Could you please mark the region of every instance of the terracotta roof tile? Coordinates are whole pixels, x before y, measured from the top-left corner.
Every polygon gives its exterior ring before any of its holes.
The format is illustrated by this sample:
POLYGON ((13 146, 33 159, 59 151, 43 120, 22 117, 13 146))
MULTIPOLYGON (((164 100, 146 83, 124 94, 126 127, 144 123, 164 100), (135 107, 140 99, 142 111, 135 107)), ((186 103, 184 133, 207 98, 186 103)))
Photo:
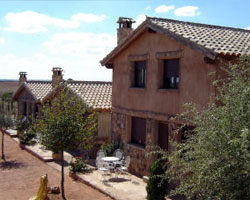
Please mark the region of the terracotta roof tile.
POLYGON ((92 107, 94 109, 107 110, 111 109, 112 99, 112 82, 108 82, 90 81, 82 81, 84 82, 76 81, 69 81, 67 85, 71 90, 81 98, 82 98, 88 107, 92 107))
MULTIPOLYGON (((71 91, 84 100, 85 104, 89 107, 92 107, 93 109, 104 110, 109 110, 111 109, 112 97, 112 82, 90 81, 69 81, 68 80, 67 85, 71 90, 71 91)), ((41 100, 47 96, 51 91, 52 93, 52 85, 51 81, 27 81, 26 83, 25 81, 25 86, 31 91, 33 95, 37 100, 41 100)))
POLYGON ((42 100, 52 89, 52 85, 51 81, 29 81, 25 82, 26 87, 30 88, 29 89, 37 100, 42 100))
POLYGON ((232 54, 239 55, 246 54, 250 55, 250 30, 241 29, 237 28, 226 27, 211 25, 195 23, 173 20, 161 18, 157 18, 147 17, 148 22, 158 27, 184 39, 191 42, 196 43, 209 50, 212 52, 220 54, 232 54))
POLYGON ((149 28, 154 31, 159 32, 175 40, 200 52, 206 56, 212 59, 216 58, 218 54, 233 55, 250 55, 250 30, 235 28, 219 26, 187 22, 167 19, 163 18, 147 17, 147 19, 130 34, 127 39, 122 42, 116 47, 104 58, 100 62, 104 67, 104 65, 108 68, 113 68, 113 58, 115 57, 124 49, 144 31, 149 28))

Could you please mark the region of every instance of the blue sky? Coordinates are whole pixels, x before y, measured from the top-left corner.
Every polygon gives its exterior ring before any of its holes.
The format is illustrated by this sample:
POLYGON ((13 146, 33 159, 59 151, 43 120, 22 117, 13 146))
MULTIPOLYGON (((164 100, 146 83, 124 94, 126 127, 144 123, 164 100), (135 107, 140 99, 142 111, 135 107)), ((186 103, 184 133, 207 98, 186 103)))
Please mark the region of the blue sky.
POLYGON ((62 67, 64 70, 64 79, 71 78, 75 80, 99 80, 110 81, 112 78, 112 72, 99 64, 99 61, 116 46, 116 30, 118 26, 116 22, 120 16, 131 17, 137 21, 135 28, 145 19, 145 15, 156 17, 161 17, 186 21, 250 29, 250 0, 156 0, 129 0, 69 1, 4 1, 0 0, 0 79, 17 79, 19 71, 24 71, 28 72, 28 79, 51 79, 52 72, 51 71, 52 67, 62 67))

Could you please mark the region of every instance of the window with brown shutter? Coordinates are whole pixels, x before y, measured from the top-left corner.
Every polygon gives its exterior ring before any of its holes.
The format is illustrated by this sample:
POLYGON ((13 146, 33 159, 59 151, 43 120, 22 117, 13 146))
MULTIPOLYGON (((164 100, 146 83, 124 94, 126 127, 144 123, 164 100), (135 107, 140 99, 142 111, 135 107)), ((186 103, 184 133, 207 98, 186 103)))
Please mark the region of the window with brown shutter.
POLYGON ((146 141, 146 120, 142 118, 132 117, 132 128, 131 139, 131 143, 133 143, 139 145, 143 147, 145 147, 146 141))
POLYGON ((179 59, 166 59, 168 60, 164 60, 163 69, 163 89, 178 89, 179 87, 179 59))

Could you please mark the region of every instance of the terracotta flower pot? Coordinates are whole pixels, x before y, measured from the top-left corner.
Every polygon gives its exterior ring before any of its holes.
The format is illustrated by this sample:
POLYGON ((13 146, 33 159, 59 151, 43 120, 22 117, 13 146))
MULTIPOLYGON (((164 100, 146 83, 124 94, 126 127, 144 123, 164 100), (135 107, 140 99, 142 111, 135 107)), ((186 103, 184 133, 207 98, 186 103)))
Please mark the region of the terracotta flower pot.
POLYGON ((77 180, 77 176, 75 172, 69 171, 69 177, 73 178, 71 179, 77 180))
POLYGON ((24 148, 24 144, 21 143, 20 140, 18 142, 19 146, 23 151, 24 148))
POLYGON ((62 156, 61 152, 53 152, 52 154, 52 158, 56 161, 61 161, 62 157, 62 156))

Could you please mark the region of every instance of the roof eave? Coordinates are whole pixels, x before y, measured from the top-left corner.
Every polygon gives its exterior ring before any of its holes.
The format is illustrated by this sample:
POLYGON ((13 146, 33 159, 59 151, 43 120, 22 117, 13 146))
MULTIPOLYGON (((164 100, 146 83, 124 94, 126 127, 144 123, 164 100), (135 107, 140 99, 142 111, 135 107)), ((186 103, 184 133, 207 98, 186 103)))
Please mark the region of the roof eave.
POLYGON ((37 102, 40 100, 36 98, 30 89, 26 84, 25 82, 23 83, 22 83, 16 91, 13 97, 14 100, 17 100, 21 92, 25 89, 26 89, 28 93, 30 93, 36 102, 37 102))
POLYGON ((131 43, 134 39, 144 31, 145 31, 145 28, 147 28, 147 20, 145 20, 142 24, 137 27, 127 38, 128 39, 124 40, 117 46, 104 58, 100 61, 100 64, 105 67, 111 69, 109 68, 113 68, 113 63, 112 59, 122 50, 127 47, 127 45, 131 43))
POLYGON ((95 112, 111 112, 111 108, 96 108, 92 110, 95 112))

